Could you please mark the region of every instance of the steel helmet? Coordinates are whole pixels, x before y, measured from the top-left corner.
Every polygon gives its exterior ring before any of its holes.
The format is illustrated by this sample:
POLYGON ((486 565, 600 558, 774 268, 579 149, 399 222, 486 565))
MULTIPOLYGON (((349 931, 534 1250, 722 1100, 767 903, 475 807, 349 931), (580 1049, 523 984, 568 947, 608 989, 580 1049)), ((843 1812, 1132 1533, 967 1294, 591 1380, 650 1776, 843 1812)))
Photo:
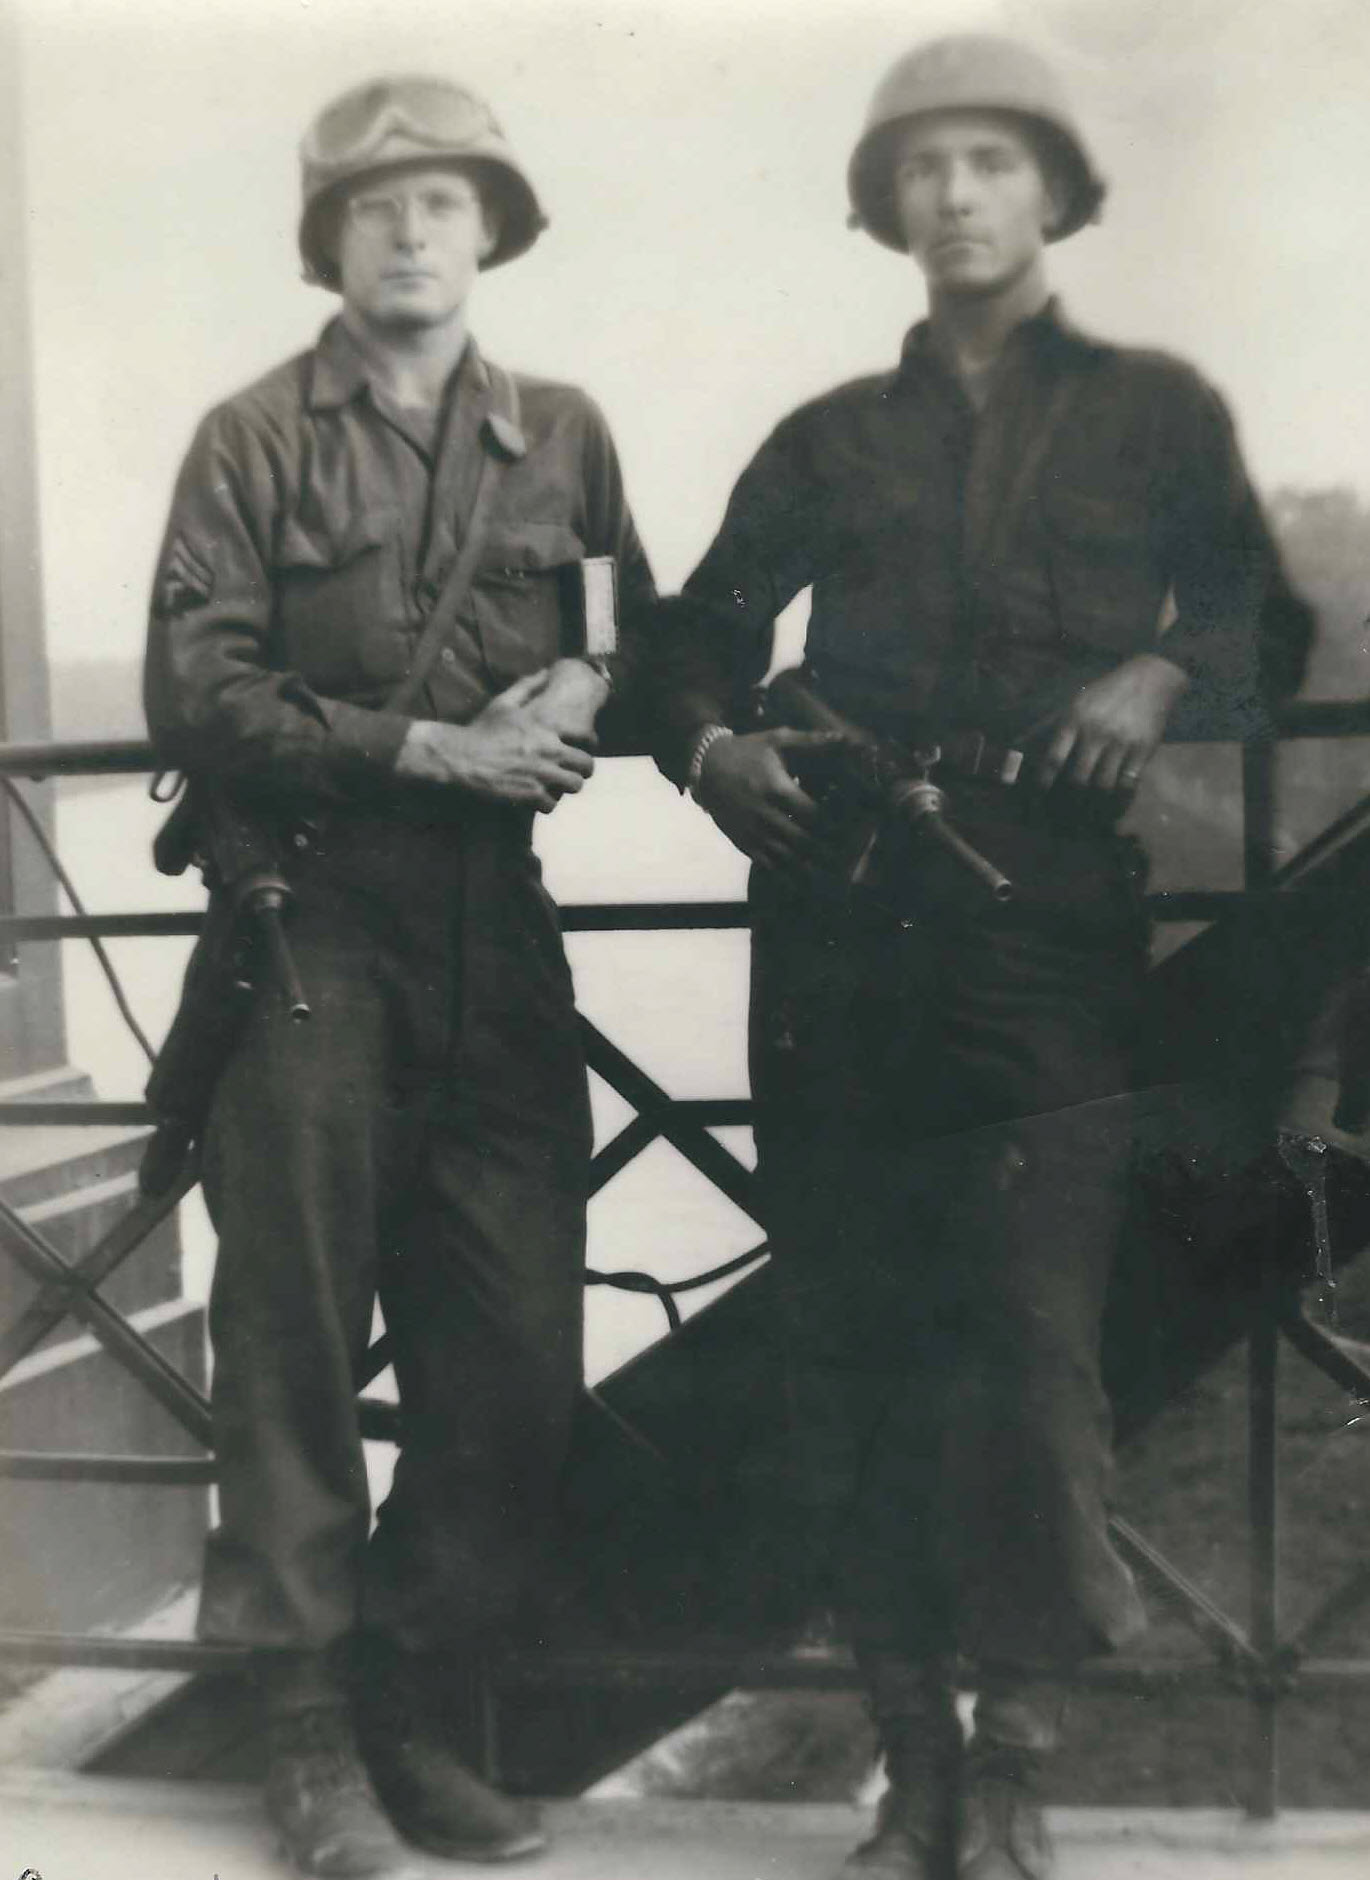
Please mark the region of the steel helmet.
POLYGON ((497 244, 481 266, 494 267, 527 251, 547 223, 532 186, 488 105, 469 89, 439 77, 391 76, 371 80, 346 92, 322 109, 300 144, 303 206, 298 238, 307 280, 332 288, 339 286, 336 260, 331 251, 332 220, 346 186, 364 176, 405 164, 459 162, 474 172, 498 223, 497 244))
POLYGON ((946 110, 995 111, 1026 119, 1045 146, 1046 153, 1066 185, 1066 202, 1060 223, 1049 232, 1048 240, 1062 239, 1098 217, 1106 186, 1096 170, 1059 81, 1040 56, 1021 42, 995 35, 965 34, 940 38, 913 49, 891 68, 876 90, 847 171, 852 226, 865 228, 880 243, 904 253, 907 249, 895 203, 891 170, 892 146, 899 130, 915 116, 946 110))

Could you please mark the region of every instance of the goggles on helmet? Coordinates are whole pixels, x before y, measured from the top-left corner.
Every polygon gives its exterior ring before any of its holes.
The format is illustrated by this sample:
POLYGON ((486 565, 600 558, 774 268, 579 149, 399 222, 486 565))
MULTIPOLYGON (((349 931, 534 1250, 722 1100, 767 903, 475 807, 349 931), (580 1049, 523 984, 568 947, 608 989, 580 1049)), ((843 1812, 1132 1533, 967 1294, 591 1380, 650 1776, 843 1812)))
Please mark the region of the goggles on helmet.
POLYGON ((307 133, 300 150, 304 162, 326 168, 359 166, 383 155, 386 145, 396 140, 441 152, 499 134, 499 128, 489 108, 473 95, 443 81, 416 77, 387 81, 350 92, 323 111, 307 133))
POLYGON ((333 289, 339 285, 334 244, 337 216, 345 191, 370 176, 402 166, 459 164, 477 177, 486 208, 492 209, 497 238, 481 267, 494 267, 526 251, 547 223, 530 181, 508 143, 492 111, 478 95, 443 78, 403 75, 382 77, 355 87, 324 108, 305 134, 300 146, 303 203, 299 237, 306 278, 333 289))

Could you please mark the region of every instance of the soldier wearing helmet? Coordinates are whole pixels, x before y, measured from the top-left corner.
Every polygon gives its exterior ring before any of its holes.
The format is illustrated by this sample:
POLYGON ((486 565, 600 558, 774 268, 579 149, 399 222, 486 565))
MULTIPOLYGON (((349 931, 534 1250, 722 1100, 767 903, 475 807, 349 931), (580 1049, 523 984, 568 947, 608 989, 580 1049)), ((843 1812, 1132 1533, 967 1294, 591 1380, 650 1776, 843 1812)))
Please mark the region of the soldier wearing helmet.
POLYGON ((203 1637, 271 1648, 267 1805, 290 1857, 304 1873, 365 1875, 409 1863, 408 1842, 454 1859, 534 1853, 543 1843, 532 1818, 462 1766, 449 1737, 464 1673, 517 1614, 538 1576, 580 1378, 582 1273, 590 1130, 585 1071, 559 928, 531 847, 532 822, 591 776, 599 710, 628 675, 601 608, 587 628, 573 602, 615 570, 627 644, 653 589, 603 417, 578 389, 510 374, 483 358, 466 324, 477 274, 527 252, 545 224, 536 194, 488 107, 463 86, 404 76, 357 87, 322 111, 304 140, 300 248, 307 274, 342 302, 315 345, 210 412, 196 433, 177 485, 156 581, 146 668, 146 709, 157 752, 273 844, 290 897, 287 930, 312 1019, 296 1027, 263 983, 215 1085, 200 1145, 203 1185, 220 1239, 211 1310, 220 1522, 209 1543, 199 1620, 203 1637), (376 1298, 383 1309, 404 1424, 399 1462, 373 1533, 356 1399, 376 1298))
POLYGON ((883 1741, 889 1784, 874 1834, 844 1865, 841 1880, 1041 1880, 1051 1870, 1037 1790, 1062 1720, 1055 1680, 1083 1656, 1121 1645, 1144 1622, 1136 1588, 1108 1533, 1109 1409, 1099 1381, 1099 1315, 1124 1202, 1132 1070, 1146 957, 1142 854, 1117 826, 1175 709, 1234 736, 1261 723, 1265 699, 1297 682, 1310 630, 1307 610, 1289 593, 1220 397, 1178 359, 1094 340, 1068 324, 1047 283, 1047 250, 1098 215, 1104 184, 1055 78, 1029 47, 991 36, 956 36, 916 48, 881 83, 849 166, 853 223, 918 265, 929 302, 895 369, 839 387, 784 419, 740 477, 714 544, 663 618, 656 648, 661 763, 753 861, 752 1072, 761 1183, 788 1337, 805 1557, 825 1559, 883 1741), (811 592, 803 677, 824 702, 945 791, 947 818, 1016 888, 1006 904, 892 814, 869 841, 865 802, 829 792, 823 734, 792 723, 758 730, 747 700, 769 665, 774 618, 803 589, 811 592), (958 1662, 978 1695, 968 1750, 953 1701, 958 1662))

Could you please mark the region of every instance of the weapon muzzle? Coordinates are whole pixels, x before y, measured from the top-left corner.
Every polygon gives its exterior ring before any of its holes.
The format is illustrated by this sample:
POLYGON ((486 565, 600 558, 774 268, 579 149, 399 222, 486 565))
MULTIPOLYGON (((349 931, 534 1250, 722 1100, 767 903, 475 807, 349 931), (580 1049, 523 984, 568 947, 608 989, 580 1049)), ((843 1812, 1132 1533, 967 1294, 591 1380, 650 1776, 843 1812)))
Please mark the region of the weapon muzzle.
POLYGON ((240 903, 263 938, 271 964, 271 975, 284 1003, 290 1020, 295 1023, 303 1022, 312 1016, 285 931, 282 914, 290 899, 289 887, 281 880, 265 874, 246 884, 240 903))
POLYGON ((972 846, 946 821, 944 813, 945 793, 927 779, 903 779, 894 785, 889 792, 890 807, 919 835, 934 841, 978 879, 997 902, 1006 903, 1014 897, 1014 885, 991 861, 972 846))

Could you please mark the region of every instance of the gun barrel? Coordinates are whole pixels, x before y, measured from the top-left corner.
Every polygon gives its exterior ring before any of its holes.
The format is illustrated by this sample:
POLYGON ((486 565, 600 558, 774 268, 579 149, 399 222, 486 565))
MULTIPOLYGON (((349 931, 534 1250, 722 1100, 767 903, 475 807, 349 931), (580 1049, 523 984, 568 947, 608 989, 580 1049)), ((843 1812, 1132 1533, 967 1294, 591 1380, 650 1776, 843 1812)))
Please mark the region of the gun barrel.
POLYGON ((286 896, 275 883, 264 883, 246 898, 246 904, 257 929, 263 936, 271 963, 272 978, 281 995, 291 1021, 297 1023, 307 1020, 313 1015, 302 986, 281 918, 286 896))
POLYGON ((965 840, 939 813, 929 818, 925 825, 929 834, 953 854, 986 885, 996 902, 1006 903, 1015 897, 1013 883, 986 857, 965 840))
MULTIPOLYGON (((847 757, 852 780, 848 795, 856 793, 867 806, 882 804, 937 844, 971 874, 1001 903, 1011 900, 1015 892, 1012 882, 998 867, 963 838, 944 818, 945 793, 925 776, 937 754, 922 758, 920 753, 907 754, 855 724, 833 708, 807 682, 800 668, 779 672, 765 689, 772 719, 798 729, 825 733, 847 757), (909 775, 911 764, 918 774, 909 775)), ((852 885, 862 885, 868 874, 878 832, 878 824, 863 846, 848 878, 852 885)))
POLYGON ((998 867, 963 838, 946 820, 942 808, 945 793, 929 781, 909 779, 900 783, 890 794, 891 806, 904 816, 910 825, 928 838, 935 841, 984 884, 996 901, 1006 903, 1014 897, 1015 890, 1011 881, 998 867))

